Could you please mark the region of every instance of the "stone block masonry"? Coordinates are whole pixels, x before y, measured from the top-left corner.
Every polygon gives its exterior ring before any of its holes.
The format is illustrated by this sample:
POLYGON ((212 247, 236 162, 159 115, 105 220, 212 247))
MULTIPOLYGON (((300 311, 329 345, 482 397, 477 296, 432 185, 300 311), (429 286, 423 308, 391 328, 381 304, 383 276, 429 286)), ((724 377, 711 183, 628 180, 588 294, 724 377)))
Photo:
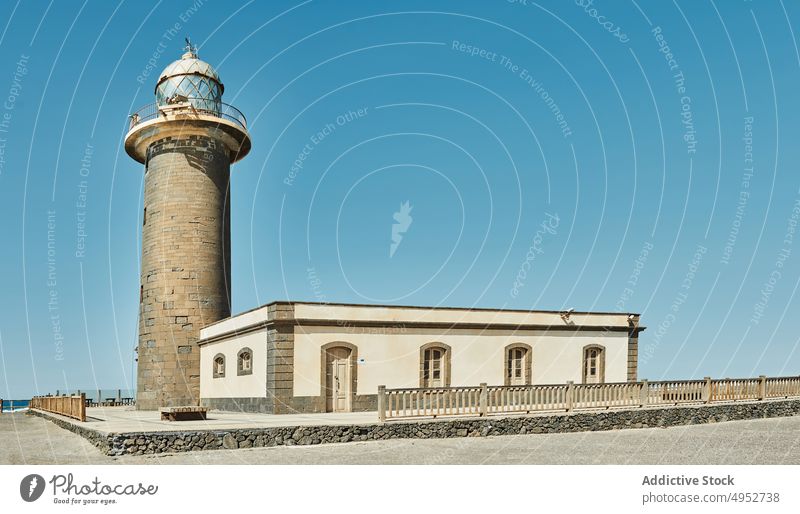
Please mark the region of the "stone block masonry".
POLYGON ((678 426, 763 418, 770 418, 800 415, 800 399, 754 402, 742 402, 704 406, 692 406, 528 416, 468 418, 358 425, 285 426, 281 427, 155 432, 106 433, 90 429, 84 424, 31 409, 31 414, 47 418, 61 427, 81 435, 109 456, 154 454, 223 449, 302 445, 411 438, 432 439, 594 431, 678 426))
POLYGON ((213 138, 197 135, 166 137, 151 144, 147 150, 143 223, 137 391, 137 410, 153 410, 163 407, 199 404, 200 353, 197 344, 200 329, 208 324, 230 316, 230 225, 229 182, 230 160, 226 146, 213 138))

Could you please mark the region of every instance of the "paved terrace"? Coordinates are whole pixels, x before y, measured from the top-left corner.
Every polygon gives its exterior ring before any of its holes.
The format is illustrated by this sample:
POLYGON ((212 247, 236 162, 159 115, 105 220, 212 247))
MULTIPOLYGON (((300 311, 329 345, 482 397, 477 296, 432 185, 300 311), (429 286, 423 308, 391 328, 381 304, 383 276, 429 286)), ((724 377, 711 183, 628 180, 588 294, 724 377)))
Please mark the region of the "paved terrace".
POLYGON ((298 426, 347 425, 374 424, 378 422, 377 412, 290 414, 279 415, 238 412, 231 412, 212 410, 208 412, 208 419, 204 421, 160 421, 160 411, 139 411, 132 407, 101 407, 87 408, 87 421, 83 423, 59 415, 48 414, 79 426, 105 433, 151 432, 172 431, 219 430, 298 426))
MULTIPOLYGON (((208 419, 203 421, 161 421, 159 411, 139 411, 131 406, 119 406, 115 407, 97 407, 87 408, 87 420, 83 423, 71 418, 47 412, 47 416, 62 420, 72 425, 105 434, 114 433, 121 434, 135 432, 165 432, 207 430, 212 431, 257 429, 281 427, 316 426, 341 426, 374 425, 379 424, 377 411, 342 413, 325 413, 267 414, 210 410, 207 415, 208 419)), ((460 420, 515 418, 547 417, 567 414, 562 411, 546 411, 526 414, 522 413, 492 414, 484 418, 473 416, 452 416, 403 418, 388 420, 384 424, 399 424, 419 422, 444 422, 460 420)), ((666 411, 679 407, 667 406, 648 407, 629 409, 616 408, 582 409, 574 414, 610 413, 624 411, 666 411)), ((680 405, 684 409, 703 409, 709 406, 701 404, 680 405)), ((721 402, 713 404, 717 406, 748 404, 752 402, 721 402)), ((781 400, 767 400, 756 403, 764 405, 783 402, 781 400)))

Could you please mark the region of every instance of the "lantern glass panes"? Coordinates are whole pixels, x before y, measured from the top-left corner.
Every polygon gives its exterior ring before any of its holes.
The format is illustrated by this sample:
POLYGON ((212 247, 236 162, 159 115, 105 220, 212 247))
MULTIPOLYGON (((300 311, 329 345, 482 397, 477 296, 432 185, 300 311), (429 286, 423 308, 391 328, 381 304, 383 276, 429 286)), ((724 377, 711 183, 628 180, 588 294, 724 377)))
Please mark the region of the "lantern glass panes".
POLYGON ((222 88, 217 74, 209 64, 196 58, 185 58, 174 62, 167 67, 162 74, 156 89, 156 101, 159 106, 170 104, 170 99, 178 95, 188 98, 193 107, 199 111, 219 116, 221 111, 221 104, 222 88))

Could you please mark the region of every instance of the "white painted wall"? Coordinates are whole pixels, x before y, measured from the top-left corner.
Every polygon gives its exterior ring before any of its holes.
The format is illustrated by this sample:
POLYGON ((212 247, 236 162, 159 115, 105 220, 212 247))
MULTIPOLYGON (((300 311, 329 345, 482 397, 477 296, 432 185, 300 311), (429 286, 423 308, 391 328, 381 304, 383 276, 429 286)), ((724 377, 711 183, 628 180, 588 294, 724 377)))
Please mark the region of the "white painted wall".
POLYGON ((201 368, 200 379, 200 398, 266 397, 266 392, 267 330, 263 329, 255 332, 233 337, 223 341, 208 343, 201 346, 200 364, 201 368), (249 375, 237 376, 237 354, 243 347, 249 347, 253 352, 253 372, 249 375), (224 354, 226 359, 226 367, 225 378, 213 378, 213 359, 219 353, 224 354))
POLYGON ((358 359, 364 359, 364 364, 358 364, 358 394, 375 394, 379 385, 390 387, 419 387, 419 347, 433 341, 443 342, 452 348, 451 365, 451 386, 479 385, 482 381, 492 386, 504 384, 505 348, 510 343, 525 343, 533 347, 532 378, 533 384, 562 384, 570 380, 581 383, 582 348, 589 344, 599 344, 606 347, 605 382, 623 382, 627 380, 627 332, 594 331, 577 333, 570 331, 524 331, 470 330, 402 329, 388 335, 384 330, 358 327, 333 327, 298 326, 295 330, 294 353, 294 396, 318 396, 320 391, 321 346, 336 341, 344 341, 358 346, 358 359))
MULTIPOLYGON (((430 342, 443 342, 451 347, 451 386, 479 385, 482 381, 492 386, 504 384, 505 348, 510 343, 525 343, 533 347, 532 378, 534 384, 562 384, 570 380, 581 383, 582 351, 587 344, 600 344, 606 348, 605 382, 624 382, 627 378, 627 362, 628 322, 626 313, 573 313, 567 322, 557 312, 460 309, 437 309, 422 307, 399 307, 296 303, 293 316, 301 323, 295 327, 294 356, 294 396, 316 396, 320 395, 321 347, 337 340, 358 346, 358 357, 365 362, 358 364, 358 394, 374 394, 380 384, 390 387, 419 387, 419 347, 430 342), (549 326, 549 330, 507 330, 410 328, 414 323, 455 323, 533 325, 549 326), (556 328, 567 325, 583 327, 620 327, 621 331, 590 330, 578 332, 556 328), (369 328, 358 322, 382 323, 386 328, 369 328), (324 325, 302 324, 305 320, 324 325)), ((242 397, 264 397, 266 393, 266 329, 238 336, 234 332, 268 320, 268 306, 263 306, 204 328, 200 338, 212 338, 228 332, 232 334, 225 340, 207 343, 201 341, 201 398, 242 397), (236 376, 236 354, 245 345, 254 351, 253 375, 236 376), (226 377, 213 379, 213 358, 219 352, 226 356, 226 377)))
MULTIPOLYGON (((347 323, 338 320, 359 321, 377 321, 396 324, 426 322, 469 323, 511 323, 516 325, 523 324, 562 325, 566 324, 558 312, 475 309, 410 307, 362 306, 327 304, 310 304, 296 303, 295 308, 295 319, 332 320, 335 327, 347 323)), ((628 326, 626 313, 573 313, 569 319, 569 323, 580 326, 628 326)))
POLYGON ((257 323, 266 321, 268 318, 268 304, 267 305, 230 317, 207 326, 201 329, 200 334, 201 339, 214 337, 229 331, 238 330, 244 327, 257 323))

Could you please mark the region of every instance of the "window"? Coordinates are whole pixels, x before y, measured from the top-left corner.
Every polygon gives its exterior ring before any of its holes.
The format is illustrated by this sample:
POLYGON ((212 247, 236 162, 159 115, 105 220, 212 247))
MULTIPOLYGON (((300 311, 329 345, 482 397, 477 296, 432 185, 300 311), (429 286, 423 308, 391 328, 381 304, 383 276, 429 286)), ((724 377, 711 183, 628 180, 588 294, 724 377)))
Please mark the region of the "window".
POLYGON ((143 226, 146 225, 147 221, 147 210, 146 206, 143 210, 143 226))
POLYGON ((583 352, 583 383, 588 384, 595 384, 604 383, 605 351, 604 347, 597 345, 585 346, 583 352))
POLYGON ((237 375, 248 375, 252 374, 252 350, 248 348, 244 348, 238 352, 237 357, 237 375))
POLYGON ((225 358, 223 354, 218 354, 214 357, 213 364, 213 378, 223 378, 225 375, 225 358))
POLYGON ((427 385, 438 387, 442 385, 442 379, 443 357, 444 351, 438 348, 433 348, 425 350, 423 367, 424 365, 424 379, 427 383, 427 385))
POLYGON ((505 385, 527 385, 531 384, 532 373, 531 372, 531 360, 532 351, 530 346, 522 343, 516 343, 506 347, 505 358, 505 385))
POLYGON ((421 347, 420 383, 420 387, 450 387, 450 347, 441 343, 430 343, 421 347))

